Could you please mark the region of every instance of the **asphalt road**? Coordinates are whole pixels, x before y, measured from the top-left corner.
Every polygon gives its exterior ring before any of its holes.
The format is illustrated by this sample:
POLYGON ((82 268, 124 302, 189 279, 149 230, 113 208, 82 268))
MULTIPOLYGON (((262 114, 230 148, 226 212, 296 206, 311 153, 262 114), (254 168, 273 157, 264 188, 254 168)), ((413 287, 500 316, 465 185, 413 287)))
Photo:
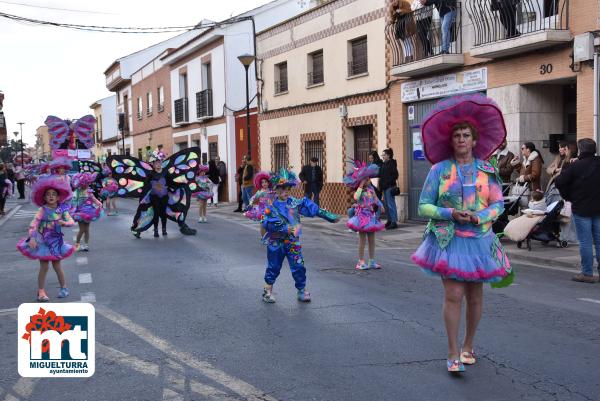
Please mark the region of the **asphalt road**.
MULTIPOLYGON (((63 264, 73 294, 64 302, 92 301, 96 308, 96 374, 88 379, 23 379, 17 373, 17 336, 16 309, 19 304, 35 300, 37 263, 23 258, 13 247, 24 234, 35 208, 26 204, 0 226, 0 400, 389 400, 446 400, 600 400, 600 286, 570 282, 569 273, 536 266, 517 266, 517 285, 497 291, 486 286, 484 315, 476 341, 480 361, 459 378, 448 375, 445 368, 446 343, 441 314, 442 291, 439 280, 425 275, 409 261, 411 247, 398 242, 377 248, 382 271, 355 272, 357 236, 349 232, 325 233, 306 226, 304 230, 303 245, 313 303, 298 304, 287 264, 275 286, 276 305, 261 302, 266 250, 260 243, 257 224, 243 220, 239 214, 209 211, 209 224, 195 224, 195 209, 188 223, 200 230, 195 237, 182 237, 173 223, 169 223, 169 237, 154 239, 149 231, 138 241, 128 231, 135 203, 121 200, 122 214, 92 224, 91 252, 75 254, 63 264)), ((57 279, 50 270, 47 288, 51 301, 56 302, 57 279)), ((73 236, 76 230, 67 229, 67 238, 73 236)))

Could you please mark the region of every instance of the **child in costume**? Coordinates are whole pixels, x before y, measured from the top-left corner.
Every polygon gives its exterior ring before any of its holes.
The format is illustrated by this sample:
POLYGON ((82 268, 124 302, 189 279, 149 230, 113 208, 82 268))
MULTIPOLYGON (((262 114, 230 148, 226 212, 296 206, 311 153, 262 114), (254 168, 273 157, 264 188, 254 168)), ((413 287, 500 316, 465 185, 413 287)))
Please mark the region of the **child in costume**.
POLYGON ((109 168, 104 168, 103 171, 105 178, 102 179, 102 188, 100 194, 105 206, 104 206, 107 211, 107 216, 118 215, 118 211, 116 207, 116 200, 118 188, 118 184, 116 180, 112 177, 112 172, 109 168))
MULTIPOLYGON (((65 157, 58 157, 50 162, 47 166, 46 170, 50 175, 54 176, 58 179, 63 180, 71 188, 71 177, 67 173, 72 167, 71 160, 65 157)), ((67 197, 59 206, 67 210, 71 210, 71 196, 67 197)))
POLYGON ((198 223, 207 223, 206 214, 207 204, 207 200, 212 198, 213 194, 210 181, 206 174, 209 169, 208 165, 198 165, 198 174, 196 177, 196 182, 198 186, 198 191, 193 194, 198 199, 199 211, 199 216, 198 223))
POLYGON ((375 232, 381 231, 385 229, 385 225, 381 222, 380 217, 384 209, 383 205, 377 196, 370 179, 379 175, 379 167, 375 164, 367 165, 359 161, 355 161, 353 171, 344 177, 344 182, 347 186, 355 191, 354 198, 355 204, 349 210, 349 219, 346 225, 350 229, 359 233, 359 250, 358 248, 359 259, 355 267, 358 270, 379 269, 382 267, 374 260, 375 246, 375 232), (364 257, 365 245, 368 239, 369 247, 369 263, 365 263, 364 257))
POLYGON ((38 179, 32 189, 31 197, 34 204, 40 207, 30 225, 28 237, 20 240, 17 245, 17 249, 25 256, 31 259, 40 261, 40 269, 38 277, 38 288, 37 301, 42 302, 48 302, 49 300, 44 288, 50 260, 57 275, 61 287, 58 294, 58 298, 64 298, 70 295, 67 287, 64 273, 61 266, 61 260, 70 256, 76 250, 73 246, 64 242, 61 227, 75 225, 68 211, 58 206, 71 196, 71 190, 64 180, 53 176, 45 176, 38 179))
MULTIPOLYGON (((243 213, 246 217, 252 220, 260 222, 264 216, 265 209, 271 205, 276 196, 276 192, 272 188, 271 180, 272 174, 269 172, 261 171, 254 177, 254 185, 257 191, 252 197, 249 202, 249 208, 243 213)), ((261 238, 266 233, 265 229, 261 224, 261 238)))
POLYGON ((271 206, 265 208, 262 224, 266 232, 262 240, 267 246, 267 267, 264 278, 265 282, 262 300, 270 304, 275 302, 272 292, 272 288, 280 272, 284 259, 288 260, 297 291, 297 299, 302 302, 311 302, 311 295, 306 289, 306 271, 300 242, 301 230, 300 216, 312 217, 316 216, 335 223, 339 217, 321 208, 316 204, 307 198, 299 199, 290 197, 290 189, 298 184, 298 180, 293 172, 282 167, 280 172, 272 177, 272 184, 275 188, 277 195, 271 206))
POLYGON ((102 204, 95 196, 93 190, 89 187, 96 179, 96 173, 79 173, 73 176, 72 185, 75 189, 72 201, 73 219, 78 222, 79 227, 79 231, 76 238, 76 246, 79 251, 89 251, 89 231, 90 223, 101 217, 103 209, 102 204), (83 236, 84 242, 80 243, 83 236))

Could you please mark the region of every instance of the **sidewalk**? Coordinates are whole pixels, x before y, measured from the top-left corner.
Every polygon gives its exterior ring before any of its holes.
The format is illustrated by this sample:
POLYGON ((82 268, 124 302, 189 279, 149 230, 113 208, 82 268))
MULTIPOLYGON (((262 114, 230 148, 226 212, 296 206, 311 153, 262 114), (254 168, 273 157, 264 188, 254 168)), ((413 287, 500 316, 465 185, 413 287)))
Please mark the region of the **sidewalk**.
MULTIPOLYGON (((532 241, 532 250, 528 251, 523 243, 523 249, 518 249, 516 243, 503 238, 502 243, 511 261, 516 263, 558 267, 578 272, 580 264, 578 245, 571 245, 567 248, 557 248, 554 242, 546 245, 536 241, 532 241)), ((397 225, 399 229, 377 233, 377 240, 382 242, 389 246, 392 244, 418 247, 422 240, 425 225, 418 223, 406 223, 397 225)), ((303 225, 331 235, 351 235, 345 225, 347 219, 343 215, 341 220, 336 224, 329 223, 321 219, 303 219, 303 225)), ((208 207, 208 214, 216 213, 221 216, 239 220, 245 219, 240 213, 232 213, 238 204, 220 204, 218 208, 208 207)))

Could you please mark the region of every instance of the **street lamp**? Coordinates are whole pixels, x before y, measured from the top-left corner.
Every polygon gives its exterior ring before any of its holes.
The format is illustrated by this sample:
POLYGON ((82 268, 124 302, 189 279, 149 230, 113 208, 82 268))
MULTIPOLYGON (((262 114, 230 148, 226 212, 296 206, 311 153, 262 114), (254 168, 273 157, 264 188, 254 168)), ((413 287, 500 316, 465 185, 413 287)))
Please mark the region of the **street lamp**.
POLYGON ((24 148, 22 132, 22 127, 24 123, 23 122, 19 122, 18 125, 20 125, 21 146, 21 166, 23 169, 24 165, 24 148))
POLYGON ((248 155, 251 156, 251 148, 250 125, 250 114, 249 107, 250 109, 249 88, 249 68, 252 63, 255 59, 255 56, 250 54, 244 54, 239 56, 238 57, 239 61, 241 62, 245 69, 246 73, 246 128, 248 144, 248 155))

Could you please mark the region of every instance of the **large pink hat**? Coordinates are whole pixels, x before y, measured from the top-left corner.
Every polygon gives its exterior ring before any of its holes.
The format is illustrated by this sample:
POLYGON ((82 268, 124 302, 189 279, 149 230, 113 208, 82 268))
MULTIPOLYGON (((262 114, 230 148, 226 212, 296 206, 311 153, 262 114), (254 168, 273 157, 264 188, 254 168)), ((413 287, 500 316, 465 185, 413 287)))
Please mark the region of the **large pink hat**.
POLYGON ((351 161, 353 168, 343 179, 344 184, 351 188, 356 190, 360 185, 363 180, 367 178, 373 178, 378 177, 380 168, 375 164, 368 164, 364 163, 359 160, 351 161))
POLYGON ((71 182, 73 187, 76 188, 85 188, 89 186, 95 181, 97 177, 97 173, 94 173, 85 172, 81 173, 78 173, 73 176, 71 182))
POLYGON ((254 185, 257 190, 261 190, 262 188, 262 180, 264 179, 268 181, 269 183, 269 188, 273 187, 272 186, 271 180, 272 174, 269 172, 265 171, 261 171, 255 175, 254 180, 254 185))
POLYGON ((72 160, 68 158, 64 157, 59 157, 55 159, 53 159, 50 163, 50 171, 53 172, 61 168, 63 168, 68 171, 72 168, 72 160))
POLYGON ((45 204, 44 198, 45 192, 49 189, 53 189, 57 191, 58 195, 58 203, 61 203, 69 199, 73 195, 67 180, 56 176, 43 176, 38 179, 32 187, 31 198, 34 204, 41 207, 45 204))
POLYGON ((486 160, 496 151, 506 138, 506 129, 502 112, 494 101, 480 94, 454 96, 447 99, 441 100, 425 118, 422 127, 422 136, 425 155, 430 162, 434 164, 453 157, 454 153, 451 142, 452 134, 452 129, 456 124, 466 122, 474 126, 479 136, 473 149, 473 154, 476 158, 486 160))

